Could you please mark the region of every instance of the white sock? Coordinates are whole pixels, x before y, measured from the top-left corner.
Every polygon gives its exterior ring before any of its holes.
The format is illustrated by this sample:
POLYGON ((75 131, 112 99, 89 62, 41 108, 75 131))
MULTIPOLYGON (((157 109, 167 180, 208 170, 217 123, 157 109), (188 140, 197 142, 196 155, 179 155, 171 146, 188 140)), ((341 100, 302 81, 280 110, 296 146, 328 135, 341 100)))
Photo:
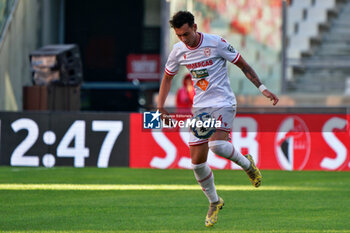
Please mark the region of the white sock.
POLYGON ((240 166, 245 170, 247 170, 248 169, 250 165, 250 161, 237 150, 236 151, 234 147, 230 142, 223 140, 216 140, 214 141, 209 141, 209 147, 212 151, 214 153, 220 156, 228 159, 236 163, 240 166))
POLYGON ((205 163, 197 164, 192 164, 192 169, 193 167, 194 174, 204 193, 207 197, 210 203, 213 203, 219 201, 219 198, 217 194, 214 182, 214 176, 212 172, 210 167, 208 166, 206 162, 205 163))

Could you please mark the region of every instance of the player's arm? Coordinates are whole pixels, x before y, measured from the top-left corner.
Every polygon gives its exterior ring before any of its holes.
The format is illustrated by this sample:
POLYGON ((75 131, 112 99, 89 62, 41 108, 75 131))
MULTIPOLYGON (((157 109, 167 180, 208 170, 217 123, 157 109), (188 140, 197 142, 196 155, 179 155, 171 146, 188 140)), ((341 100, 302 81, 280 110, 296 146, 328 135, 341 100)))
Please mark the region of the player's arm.
POLYGON ((164 104, 170 90, 172 82, 172 80, 174 76, 171 76, 166 73, 165 73, 161 82, 158 99, 157 108, 163 108, 164 106, 164 104))
POLYGON ((239 67, 248 79, 261 91, 263 95, 273 101, 273 105, 275 105, 277 104, 279 100, 277 96, 268 90, 261 82, 256 73, 250 65, 244 60, 242 56, 241 55, 237 62, 234 63, 235 65, 239 67))
POLYGON ((169 116, 169 114, 164 108, 165 101, 169 93, 171 87, 173 76, 169 75, 170 74, 165 73, 161 82, 161 83, 159 91, 157 107, 162 114, 161 117, 162 119, 166 119, 170 120, 169 116))

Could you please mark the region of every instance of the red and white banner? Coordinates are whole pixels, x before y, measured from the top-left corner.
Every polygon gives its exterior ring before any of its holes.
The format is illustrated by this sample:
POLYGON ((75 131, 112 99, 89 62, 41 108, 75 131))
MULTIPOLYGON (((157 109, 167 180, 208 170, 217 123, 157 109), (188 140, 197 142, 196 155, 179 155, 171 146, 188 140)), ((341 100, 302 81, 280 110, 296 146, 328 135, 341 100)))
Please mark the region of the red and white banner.
MULTIPOLYGON (((236 148, 244 154, 251 153, 260 169, 295 170, 350 170, 350 115, 342 114, 238 114, 234 122, 234 127, 231 134, 232 142, 236 148)), ((191 168, 191 163, 188 144, 189 131, 177 131, 166 129, 154 131, 142 129, 143 123, 142 114, 134 113, 130 115, 130 167, 137 168, 191 168)), ((208 163, 214 169, 238 169, 239 167, 230 161, 216 155, 209 151, 208 163)))
POLYGON ((159 81, 161 77, 160 70, 160 55, 156 54, 129 54, 127 57, 127 76, 128 80, 132 80, 136 79, 142 81, 159 81))

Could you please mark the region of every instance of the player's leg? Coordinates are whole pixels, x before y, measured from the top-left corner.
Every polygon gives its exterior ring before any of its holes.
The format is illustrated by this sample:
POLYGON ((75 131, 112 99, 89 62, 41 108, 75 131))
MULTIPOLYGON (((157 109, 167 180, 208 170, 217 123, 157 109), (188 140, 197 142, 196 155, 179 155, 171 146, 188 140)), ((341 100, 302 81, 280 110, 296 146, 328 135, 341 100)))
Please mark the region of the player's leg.
POLYGON ((228 132, 219 130, 209 139, 209 148, 216 154, 220 156, 228 159, 238 164, 244 169, 248 176, 251 182, 255 187, 260 187, 261 183, 262 176, 259 170, 256 166, 250 154, 244 156, 237 150, 234 147, 231 143, 227 141, 228 136, 228 132))
POLYGON ((246 170, 250 167, 251 162, 237 150, 234 148, 233 144, 228 141, 229 136, 229 132, 221 130, 217 130, 212 136, 209 140, 209 147, 213 153, 220 156, 228 159, 236 163, 240 166, 245 170, 246 170))
POLYGON ((233 144, 228 141, 230 131, 232 127, 235 114, 235 108, 222 108, 214 111, 213 110, 213 114, 216 119, 220 119, 222 123, 222 127, 218 128, 216 132, 213 134, 209 140, 209 148, 216 154, 220 156, 228 159, 234 162, 243 168, 246 172, 250 180, 255 187, 260 187, 261 183, 262 176, 259 170, 256 166, 253 160, 251 155, 248 154, 244 156, 237 150, 234 148, 233 144))
POLYGON ((216 191, 214 181, 214 176, 211 169, 208 165, 206 161, 207 161, 208 147, 208 143, 202 143, 204 144, 196 145, 190 145, 190 151, 192 162, 192 166, 194 173, 194 174, 204 193, 207 197, 210 203, 214 203, 218 201, 220 199, 219 198, 216 191))
POLYGON ((192 166, 194 174, 204 193, 207 197, 209 201, 209 209, 205 221, 205 225, 208 227, 213 226, 217 221, 217 217, 219 210, 223 207, 224 203, 223 199, 218 196, 216 190, 214 182, 214 176, 211 169, 207 164, 208 146, 207 140, 202 140, 202 144, 192 137, 192 146, 190 140, 190 151, 192 162, 192 166))

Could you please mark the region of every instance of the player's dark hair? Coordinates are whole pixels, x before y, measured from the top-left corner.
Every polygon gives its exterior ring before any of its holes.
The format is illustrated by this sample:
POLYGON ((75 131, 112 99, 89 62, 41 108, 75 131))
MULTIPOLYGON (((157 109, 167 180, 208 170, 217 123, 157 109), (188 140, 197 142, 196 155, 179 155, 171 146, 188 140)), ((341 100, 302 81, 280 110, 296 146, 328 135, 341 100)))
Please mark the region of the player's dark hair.
POLYGON ((190 27, 192 27, 194 23, 194 18, 193 14, 188 11, 179 11, 175 14, 174 14, 172 18, 169 22, 172 28, 180 28, 185 24, 187 23, 190 27))

